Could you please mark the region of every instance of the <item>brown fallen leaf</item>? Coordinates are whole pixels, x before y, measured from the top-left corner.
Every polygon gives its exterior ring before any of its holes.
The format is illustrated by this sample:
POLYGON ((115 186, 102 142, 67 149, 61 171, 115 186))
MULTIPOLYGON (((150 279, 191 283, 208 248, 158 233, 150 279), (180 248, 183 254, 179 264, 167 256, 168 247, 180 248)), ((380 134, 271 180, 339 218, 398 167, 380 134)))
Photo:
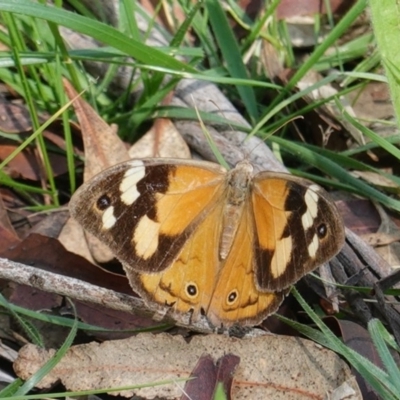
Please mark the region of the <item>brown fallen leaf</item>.
POLYGON ((20 242, 20 240, 10 220, 9 219, 8 214, 1 196, 0 197, 0 253, 9 247, 16 245, 20 242))
MULTIPOLYGON (((188 344, 182 337, 165 334, 141 334, 127 339, 100 343, 92 343, 71 347, 65 356, 49 374, 37 386, 45 389, 60 380, 67 389, 72 391, 137 385, 168 380, 172 383, 159 386, 134 389, 121 393, 128 398, 134 394, 149 399, 156 397, 171 399, 179 398, 183 391, 175 381, 180 378, 188 378, 202 355, 210 353, 215 361, 228 353, 238 356, 240 361, 233 378, 232 399, 286 399, 322 399, 345 382, 351 383, 352 395, 348 399, 362 399, 357 385, 351 382, 351 374, 347 364, 334 353, 310 341, 291 337, 268 335, 241 339, 219 335, 195 336, 188 344)), ((18 358, 14 364, 15 373, 23 379, 28 379, 54 354, 56 350, 45 350, 30 344, 20 350, 18 358)))
POLYGON ((171 120, 164 118, 157 118, 150 130, 129 149, 129 156, 132 158, 157 157, 184 158, 190 158, 191 154, 188 146, 171 120))
MULTIPOLYGON (((8 162, 6 169, 7 173, 14 178, 21 178, 34 181, 38 181, 44 176, 37 150, 32 147, 27 147, 16 155, 13 159, 8 162)), ((58 176, 63 175, 67 170, 68 172, 66 157, 61 154, 52 153, 49 154, 49 158, 54 176, 58 176)), ((20 146, 16 144, 0 144, 0 160, 2 161, 8 157, 20 146)))
POLYGON ((7 101, 0 101, 0 127, 1 131, 9 133, 19 133, 28 131, 32 129, 32 125, 30 116, 28 108, 23 105, 17 104, 7 101))
POLYGON ((208 354, 201 356, 190 376, 188 381, 186 381, 182 396, 181 395, 180 400, 188 400, 192 398, 199 400, 207 400, 212 399, 217 381, 217 369, 213 358, 208 354))
POLYGON ((181 400, 189 400, 193 399, 200 400, 213 400, 218 384, 222 384, 224 394, 228 400, 231 400, 231 391, 233 380, 233 376, 236 369, 240 362, 240 358, 231 354, 226 355, 221 358, 215 363, 211 356, 208 354, 202 356, 196 365, 190 376, 191 379, 186 382, 183 392, 184 392, 180 399, 181 400))
POLYGON ((84 181, 88 180, 108 167, 129 159, 127 148, 123 142, 118 136, 115 128, 108 125, 86 101, 82 99, 68 81, 64 79, 64 86, 67 95, 70 100, 76 98, 73 104, 82 132, 82 136, 84 144, 85 156, 85 162, 84 181))
POLYGON ((88 262, 84 259, 66 250, 58 240, 53 238, 33 233, 28 236, 19 244, 8 249, 1 254, 2 257, 29 265, 35 265, 36 268, 56 273, 61 275, 68 276, 122 293, 132 294, 132 291, 125 277, 117 274, 112 274, 88 262))
POLYGON ((279 19, 302 16, 307 15, 313 15, 315 14, 322 15, 327 13, 327 3, 329 4, 329 13, 339 14, 342 15, 354 2, 354 0, 349 1, 337 0, 331 0, 327 2, 323 2, 316 0, 281 0, 277 8, 277 16, 279 19))
POLYGON ((377 210, 381 219, 381 225, 376 233, 363 236, 363 239, 370 245, 374 247, 378 254, 380 254, 388 263, 393 268, 398 268, 400 265, 400 229, 383 208, 378 204, 374 204, 377 210))
POLYGON ((381 246, 385 246, 389 245, 393 243, 400 242, 400 230, 397 230, 397 232, 393 232, 392 234, 383 232, 380 232, 368 234, 363 236, 363 238, 370 246, 374 247, 381 246))
POLYGON ((345 222, 345 225, 355 233, 361 236, 370 234, 376 232, 380 224, 380 219, 379 214, 373 204, 370 200, 356 198, 354 197, 350 197, 336 202, 340 212, 345 222))
POLYGON ((217 385, 220 383, 222 384, 223 391, 227 399, 228 400, 232 400, 232 390, 234 374, 240 362, 240 357, 232 354, 226 354, 217 361, 217 377, 216 381, 217 385))
POLYGON ((385 120, 385 125, 390 131, 390 135, 394 134, 393 127, 386 123, 394 116, 394 111, 393 104, 391 100, 389 87, 387 83, 371 81, 362 86, 362 90, 353 91, 348 94, 349 101, 350 101, 356 114, 360 119, 369 121, 376 126, 379 120, 385 120))

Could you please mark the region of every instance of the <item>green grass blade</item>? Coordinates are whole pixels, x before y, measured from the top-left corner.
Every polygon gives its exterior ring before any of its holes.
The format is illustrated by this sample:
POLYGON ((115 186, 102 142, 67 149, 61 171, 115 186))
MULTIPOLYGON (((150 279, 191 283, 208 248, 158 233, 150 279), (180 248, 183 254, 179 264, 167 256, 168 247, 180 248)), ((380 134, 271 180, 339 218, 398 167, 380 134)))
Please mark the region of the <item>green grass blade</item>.
MULTIPOLYGON (((77 332, 78 322, 76 317, 74 323, 68 335, 63 344, 60 348, 51 359, 46 362, 40 370, 35 373, 32 377, 25 381, 25 383, 19 388, 15 394, 15 396, 19 396, 24 395, 37 385, 58 363, 64 356, 72 344, 77 332)), ((71 302, 71 306, 75 309, 71 302)))
POLYGON ((291 142, 275 136, 268 139, 269 142, 278 143, 281 148, 292 154, 297 158, 301 160, 306 164, 317 168, 328 175, 334 177, 343 184, 344 183, 355 189, 358 193, 377 201, 395 210, 400 211, 400 201, 394 199, 373 188, 366 183, 352 176, 344 169, 326 157, 303 146, 294 142, 291 142))
POLYGON ((398 0, 369 0, 372 22, 376 40, 388 81, 397 121, 400 121, 400 97, 399 80, 398 67, 400 64, 400 26, 399 28, 400 12, 398 0))
POLYGON ((18 389, 22 386, 23 382, 23 380, 19 378, 16 379, 1 390, 0 391, 0 399, 5 399, 12 398, 18 389))
MULTIPOLYGON (((235 78, 246 79, 249 77, 248 76, 238 44, 230 26, 225 13, 220 2, 212 0, 206 0, 205 3, 209 13, 210 21, 224 59, 226 62, 226 66, 231 76, 235 78)), ((237 86, 238 91, 249 115, 254 122, 257 118, 258 112, 254 92, 251 87, 237 86)))
POLYGON ((115 48, 145 64, 153 65, 183 72, 197 72, 192 67, 179 61, 165 53, 153 47, 148 46, 138 41, 133 39, 110 26, 75 13, 49 6, 34 3, 28 0, 18 0, 16 3, 9 0, 0 0, 0 11, 2 11, 25 15, 46 20, 92 37, 99 41, 115 48))
POLYGON ((384 338, 388 333, 382 323, 377 319, 372 319, 368 324, 368 329, 370 333, 372 339, 383 364, 388 372, 392 382, 396 387, 397 391, 400 395, 400 372, 398 367, 385 342, 384 338))
MULTIPOLYGON (((314 335, 312 328, 303 329, 303 325, 298 323, 293 323, 299 331, 310 338, 340 354, 357 370, 382 398, 389 400, 399 400, 398 394, 395 384, 391 380, 389 375, 381 369, 355 351, 345 345, 340 339, 335 336, 301 296, 295 287, 292 287, 292 293, 298 302, 321 331, 318 334, 314 335), (322 342, 318 342, 321 337, 321 332, 324 337, 322 342)), ((286 322, 289 320, 280 316, 279 318, 286 322)), ((293 321, 289 323, 292 325, 293 321)))
POLYGON ((395 146, 389 142, 384 138, 380 136, 360 123, 342 108, 338 101, 337 103, 338 107, 341 107, 343 114, 345 118, 365 135, 368 137, 382 148, 386 150, 387 152, 391 154, 399 160, 400 160, 400 150, 395 146))
POLYGON ((368 3, 367 0, 358 0, 354 6, 348 11, 323 41, 306 60, 300 67, 287 84, 284 91, 276 97, 266 112, 266 114, 269 114, 273 108, 283 100, 288 92, 293 89, 298 82, 303 78, 308 71, 313 69, 314 66, 330 47, 334 45, 337 40, 344 34, 349 27, 361 14, 366 8, 368 3))

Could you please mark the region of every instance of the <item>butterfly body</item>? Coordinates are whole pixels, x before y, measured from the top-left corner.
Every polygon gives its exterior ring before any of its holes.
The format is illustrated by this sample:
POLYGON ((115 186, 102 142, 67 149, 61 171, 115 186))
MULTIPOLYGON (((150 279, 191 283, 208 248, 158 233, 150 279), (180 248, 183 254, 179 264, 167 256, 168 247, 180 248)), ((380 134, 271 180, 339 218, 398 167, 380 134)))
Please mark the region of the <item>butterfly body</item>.
POLYGON ((72 198, 70 208, 72 214, 84 228, 106 243, 123 264, 132 288, 142 296, 150 308, 170 309, 177 320, 190 312, 195 321, 203 313, 214 326, 255 325, 277 309, 291 285, 303 276, 331 258, 340 250, 344 240, 344 229, 336 207, 323 190, 311 182, 288 174, 261 172, 254 175, 252 165, 245 160, 229 171, 214 163, 174 159, 143 159, 129 161, 110 168, 82 186, 72 198))

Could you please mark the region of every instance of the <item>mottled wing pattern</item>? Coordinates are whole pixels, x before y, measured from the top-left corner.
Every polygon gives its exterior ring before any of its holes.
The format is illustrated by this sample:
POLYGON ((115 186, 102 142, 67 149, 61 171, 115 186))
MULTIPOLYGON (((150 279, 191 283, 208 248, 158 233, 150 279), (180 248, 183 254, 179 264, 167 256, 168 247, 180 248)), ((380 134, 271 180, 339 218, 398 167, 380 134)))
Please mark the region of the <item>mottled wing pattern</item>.
POLYGON ((286 174, 270 173, 263 172, 256 175, 253 182, 252 200, 256 230, 255 237, 256 280, 260 291, 281 291, 292 285, 305 275, 333 257, 338 253, 344 242, 344 230, 341 218, 336 207, 325 191, 318 186, 309 181, 286 174))

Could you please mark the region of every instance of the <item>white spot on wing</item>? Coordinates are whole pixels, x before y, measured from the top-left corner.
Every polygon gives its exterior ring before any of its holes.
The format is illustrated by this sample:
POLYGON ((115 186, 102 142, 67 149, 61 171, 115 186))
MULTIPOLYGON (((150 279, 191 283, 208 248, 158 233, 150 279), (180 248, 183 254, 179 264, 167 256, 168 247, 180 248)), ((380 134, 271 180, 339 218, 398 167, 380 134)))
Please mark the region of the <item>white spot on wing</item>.
POLYGON ((112 206, 110 206, 103 212, 102 217, 103 229, 105 229, 107 230, 112 228, 115 224, 117 220, 115 216, 114 215, 114 207, 112 206))
POLYGON ((317 237, 316 233, 313 237, 312 242, 309 244, 308 249, 309 256, 312 258, 315 258, 319 245, 318 235, 317 237))
POLYGON ((288 236, 276 242, 276 249, 271 261, 271 272, 274 279, 279 278, 286 270, 287 264, 290 258, 293 246, 292 237, 288 236))
POLYGON ((303 214, 302 219, 302 223, 304 230, 308 230, 313 224, 316 217, 318 213, 318 195, 316 192, 319 188, 315 185, 311 185, 307 190, 305 194, 305 198, 304 199, 307 207, 307 211, 303 214))
POLYGON ((137 199, 140 195, 137 189, 137 184, 145 175, 145 166, 141 160, 134 160, 130 162, 131 167, 126 171, 122 180, 119 188, 121 195, 121 199, 124 204, 128 205, 132 205, 137 199))
POLYGON ((156 251, 158 247, 159 240, 159 236, 160 224, 151 220, 146 215, 141 218, 135 230, 133 241, 135 247, 136 255, 146 260, 152 256, 156 251))

